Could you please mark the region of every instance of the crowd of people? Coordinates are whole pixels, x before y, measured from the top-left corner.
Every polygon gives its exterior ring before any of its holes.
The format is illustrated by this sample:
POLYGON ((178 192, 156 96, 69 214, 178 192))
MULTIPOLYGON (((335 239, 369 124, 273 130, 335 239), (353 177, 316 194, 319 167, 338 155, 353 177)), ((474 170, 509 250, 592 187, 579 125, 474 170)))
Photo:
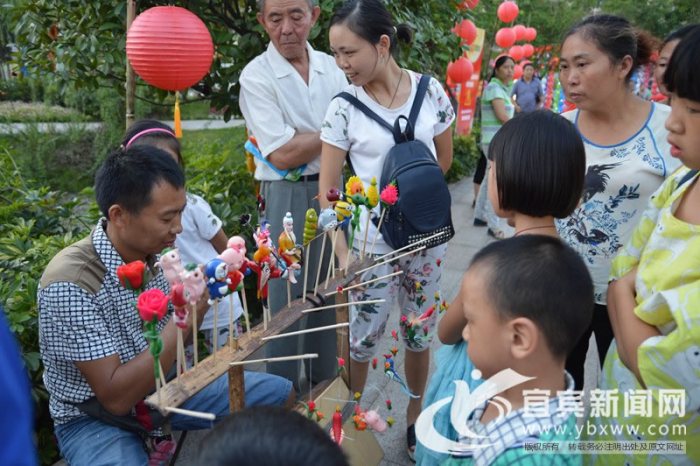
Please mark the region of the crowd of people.
MULTIPOLYGON (((485 225, 493 240, 466 264, 461 289, 444 313, 422 313, 426 297, 442 303, 440 265, 450 247, 444 243, 384 263, 361 279, 400 273, 350 292, 350 307, 349 341, 351 393, 363 394, 371 362, 397 305, 403 322, 420 318, 422 337, 402 331, 406 385, 411 396, 406 413, 406 454, 420 465, 449 464, 699 464, 700 446, 691 440, 700 432, 700 254, 700 187, 696 183, 700 160, 700 25, 688 25, 670 34, 660 46, 622 17, 600 14, 583 18, 563 35, 558 72, 566 97, 576 108, 561 115, 542 109, 543 96, 533 63, 525 64, 522 78, 513 82, 514 59, 505 54, 496 58, 480 99, 482 157, 474 179, 474 224, 485 225), (633 94, 629 82, 635 70, 652 59, 657 54, 655 76, 667 102, 649 102, 633 94), (541 444, 574 445, 581 440, 619 442, 616 455, 561 450, 544 454, 529 446, 541 444), (584 366, 592 334, 603 373, 592 392, 584 393, 584 366), (437 369, 429 378, 430 350, 435 333, 442 344, 435 355, 437 369), (595 397, 604 392, 616 410, 592 409, 595 397), (619 445, 667 445, 641 453, 619 445), (540 416, 532 416, 532 393, 538 393, 540 416), (636 430, 613 428, 634 423, 636 430)), ((246 410, 229 416, 228 376, 222 376, 185 402, 183 408, 215 414, 215 422, 176 414, 165 417, 142 401, 155 390, 154 361, 133 304, 134 292, 120 285, 116 267, 140 259, 152 273, 144 288, 170 292, 170 284, 155 265, 163 248, 176 247, 188 262, 203 264, 226 249, 228 238, 206 200, 185 191, 185 159, 171 127, 145 119, 133 125, 96 173, 95 197, 102 216, 89 235, 53 257, 40 280, 37 299, 44 377, 59 450, 69 464, 161 464, 175 447, 166 430, 212 429, 199 458, 200 464, 349 464, 340 447, 315 423, 291 410, 302 388, 337 376, 336 338, 332 331, 266 345, 268 357, 314 352, 322 357, 311 365, 290 362, 270 364, 266 372, 244 372, 246 410)), ((412 40, 411 27, 394 21, 381 0, 346 0, 333 14, 328 32, 332 56, 311 48, 307 39, 321 12, 313 0, 259 0, 258 21, 269 37, 267 49, 248 64, 240 76, 240 105, 248 130, 262 154, 255 170, 272 239, 288 228, 301 236, 306 210, 328 208, 327 192, 344 186, 343 171, 346 163, 366 186, 380 178, 386 155, 398 141, 362 109, 366 108, 391 124, 419 108, 410 133, 426 147, 443 173, 451 167, 454 110, 441 82, 400 66, 396 48, 412 40), (338 97, 344 90, 363 106, 338 97)), ((204 329, 206 346, 228 342, 229 312, 236 320, 243 312, 237 297, 221 309, 222 325, 215 325, 205 291, 183 325, 177 326, 169 314, 156 324, 162 339, 161 366, 174 376, 178 327, 188 340, 194 328, 204 329)), ((344 270, 361 255, 382 256, 394 250, 373 218, 382 214, 363 208, 353 243, 339 235, 333 257, 314 243, 305 253, 305 266, 313 270, 333 264, 344 270), (374 245, 365 251, 368 236, 374 245)), ((0 424, 11 447, 0 447, 0 464, 35 464, 36 456, 28 441, 30 422, 11 430, 0 424)), ((20 368, 8 361, 15 380, 0 401, 29 414, 29 390, 20 368)), ((269 305, 273 315, 303 293, 302 285, 270 280, 269 305)), ((298 321, 292 330, 336 323, 334 313, 316 312, 298 321)), ((14 347, 1 337, 0 360, 16 358, 14 347)))

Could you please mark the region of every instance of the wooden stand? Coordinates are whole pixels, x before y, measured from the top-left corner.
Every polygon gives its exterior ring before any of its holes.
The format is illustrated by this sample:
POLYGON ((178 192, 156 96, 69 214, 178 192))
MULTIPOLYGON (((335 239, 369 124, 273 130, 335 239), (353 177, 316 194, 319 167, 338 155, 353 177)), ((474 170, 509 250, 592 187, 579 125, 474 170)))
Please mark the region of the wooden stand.
MULTIPOLYGON (((212 355, 199 362, 197 366, 186 372, 177 379, 172 380, 145 400, 148 405, 163 411, 165 407, 176 408, 225 373, 229 372, 229 388, 230 404, 232 413, 245 406, 242 367, 230 367, 231 362, 244 360, 262 347, 266 343, 260 338, 280 334, 303 316, 302 311, 313 308, 314 304, 309 300, 297 299, 279 311, 270 321, 266 330, 259 324, 238 339, 238 348, 234 349, 227 345, 217 351, 215 357, 212 355)), ((352 263, 345 277, 338 276, 327 281, 321 289, 320 294, 329 290, 335 290, 339 286, 346 286, 355 278, 355 272, 369 266, 373 261, 367 257, 366 259, 352 263)), ((339 339, 338 348, 348 349, 348 328, 343 328, 339 330, 339 338, 344 338, 344 345, 339 339)), ((336 308, 336 314, 347 322, 347 307, 336 308)))

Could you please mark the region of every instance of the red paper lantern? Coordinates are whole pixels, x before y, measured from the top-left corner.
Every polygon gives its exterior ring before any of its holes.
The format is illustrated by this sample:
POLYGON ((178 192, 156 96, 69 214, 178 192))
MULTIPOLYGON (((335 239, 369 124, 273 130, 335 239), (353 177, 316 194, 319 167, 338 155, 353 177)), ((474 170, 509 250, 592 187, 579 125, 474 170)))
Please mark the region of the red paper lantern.
POLYGON ((524 55, 523 49, 522 47, 518 45, 513 45, 515 46, 510 47, 508 54, 510 56, 516 61, 518 61, 522 59, 524 55))
POLYGON ((532 56, 534 53, 534 47, 530 44, 524 44, 522 47, 524 57, 528 58, 532 56))
POLYGON ((456 61, 449 63, 447 69, 447 73, 452 82, 457 83, 463 83, 469 80, 473 73, 473 64, 465 57, 460 57, 456 61))
POLYGON ((531 27, 527 27, 525 30, 524 40, 530 42, 534 41, 537 36, 537 32, 535 28, 531 27))
POLYGON ((516 39, 515 34, 511 28, 502 28, 497 31, 495 38, 495 42, 499 47, 503 48, 507 48, 511 46, 515 43, 516 39))
POLYGON ((456 27, 457 35, 462 38, 467 45, 471 45, 476 38, 477 34, 477 28, 471 20, 465 19, 456 27))
POLYGON ((136 17, 127 33, 126 46, 127 56, 134 70, 143 80, 157 88, 172 91, 183 90, 199 82, 209 71, 213 58, 214 49, 211 36, 206 26, 195 14, 181 7, 169 6, 159 6, 148 9, 136 17))
POLYGON ((522 76, 523 72, 523 68, 520 64, 516 64, 514 67, 514 71, 513 78, 517 80, 518 79, 522 76))
POLYGON ((516 37, 516 41, 519 41, 524 40, 526 31, 526 27, 520 24, 517 24, 512 28, 515 33, 516 37))
POLYGON ((509 0, 504 2, 498 7, 497 11, 497 15, 500 20, 505 23, 509 23, 515 20, 519 13, 519 9, 516 3, 509 0))

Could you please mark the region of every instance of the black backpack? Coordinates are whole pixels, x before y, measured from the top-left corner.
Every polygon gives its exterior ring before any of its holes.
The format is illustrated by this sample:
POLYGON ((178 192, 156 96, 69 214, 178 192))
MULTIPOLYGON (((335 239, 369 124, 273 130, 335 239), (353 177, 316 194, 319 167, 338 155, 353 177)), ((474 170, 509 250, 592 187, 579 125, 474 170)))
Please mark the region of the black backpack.
MULTIPOLYGON (((408 119, 403 115, 399 116, 392 126, 380 117, 354 96, 346 92, 341 92, 336 96, 347 100, 370 118, 392 133, 396 145, 391 148, 386 157, 383 167, 379 186, 382 190, 388 183, 394 183, 398 190, 399 198, 397 203, 387 208, 381 227, 381 232, 386 243, 394 249, 399 249, 427 238, 435 237, 414 247, 420 247, 424 245, 429 248, 445 243, 455 235, 451 217, 451 196, 441 169, 428 146, 421 141, 414 139, 414 129, 422 103, 431 77, 424 74, 420 80, 415 98, 408 119), (401 130, 401 120, 405 120, 405 129, 401 130)), ((378 225, 378 219, 373 219, 374 224, 378 225)))

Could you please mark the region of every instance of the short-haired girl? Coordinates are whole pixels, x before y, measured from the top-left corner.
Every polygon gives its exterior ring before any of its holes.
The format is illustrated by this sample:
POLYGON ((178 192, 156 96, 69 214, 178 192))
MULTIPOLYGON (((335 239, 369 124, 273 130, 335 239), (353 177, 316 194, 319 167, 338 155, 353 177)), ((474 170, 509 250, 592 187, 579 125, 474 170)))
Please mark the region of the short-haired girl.
MULTIPOLYGON (((489 156, 492 166, 488 181, 490 202, 495 206, 496 214, 503 218, 507 218, 514 228, 516 236, 533 234, 558 237, 554 219, 568 217, 577 205, 581 196, 585 172, 585 152, 581 138, 572 123, 557 114, 544 110, 519 115, 505 123, 494 137, 489 146, 489 156)), ((464 316, 461 291, 450 306, 438 326, 438 336, 444 345, 436 353, 436 371, 432 377, 424 398, 424 407, 454 393, 454 380, 466 380, 472 390, 482 382, 472 378, 472 372, 475 368, 466 352, 468 343, 463 340, 462 333, 467 322, 464 316)), ((446 437, 454 437, 456 433, 451 426, 448 410, 442 409, 435 417, 434 424, 437 430, 446 437)), ((447 456, 430 451, 419 444, 417 451, 417 464, 437 464, 447 456)))

